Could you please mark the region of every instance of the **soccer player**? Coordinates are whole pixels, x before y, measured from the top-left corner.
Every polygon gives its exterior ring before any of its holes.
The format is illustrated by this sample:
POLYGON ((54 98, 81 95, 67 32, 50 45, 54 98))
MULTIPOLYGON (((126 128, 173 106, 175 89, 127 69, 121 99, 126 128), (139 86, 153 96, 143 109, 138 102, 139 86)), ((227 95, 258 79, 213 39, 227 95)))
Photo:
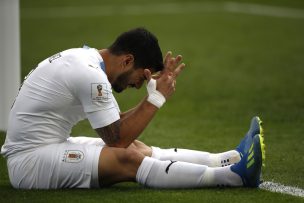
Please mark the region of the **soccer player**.
POLYGON ((6 157, 10 181, 13 187, 26 189, 87 188, 105 187, 122 181, 135 181, 147 187, 162 188, 197 188, 223 186, 234 186, 259 187, 261 168, 264 157, 264 149, 261 122, 257 116, 252 119, 250 129, 236 149, 226 152, 216 154, 184 149, 163 149, 156 147, 149 147, 137 139, 159 109, 174 92, 177 78, 185 66, 180 55, 173 57, 169 51, 164 60, 156 37, 144 28, 137 28, 121 34, 109 48, 99 50, 89 47, 69 49, 56 54, 42 61, 26 78, 12 107, 9 118, 9 124, 5 142, 1 149, 1 153, 6 157), (135 107, 126 112, 121 112, 111 90, 121 92, 129 87, 140 88, 147 80, 147 96, 135 107), (87 118, 96 131, 100 138, 79 137, 70 137, 71 129, 77 122, 87 118))

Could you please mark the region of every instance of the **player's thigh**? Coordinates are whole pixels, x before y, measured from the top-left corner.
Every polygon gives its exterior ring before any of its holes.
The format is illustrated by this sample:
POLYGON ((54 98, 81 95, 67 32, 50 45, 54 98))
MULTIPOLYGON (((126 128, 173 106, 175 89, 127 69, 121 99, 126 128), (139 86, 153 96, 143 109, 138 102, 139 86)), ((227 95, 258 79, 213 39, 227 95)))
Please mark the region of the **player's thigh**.
POLYGON ((16 188, 33 189, 46 189, 69 188, 86 188, 99 187, 98 174, 99 155, 102 148, 101 146, 74 144, 65 141, 64 143, 52 144, 40 147, 30 152, 25 153, 8 160, 9 174, 12 185, 16 188))
MULTIPOLYGON (((70 137, 66 140, 69 142, 75 144, 86 144, 93 145, 104 146, 106 145, 102 139, 101 138, 97 138, 80 136, 78 137, 70 137)), ((147 156, 151 157, 152 153, 152 151, 151 147, 148 146, 142 142, 138 140, 136 140, 127 148, 136 150, 147 156)))
POLYGON ((148 146, 142 142, 138 140, 135 140, 128 148, 136 150, 140 152, 146 156, 147 156, 151 157, 152 153, 152 151, 151 147, 148 146))
POLYGON ((137 171, 141 163, 145 156, 141 153, 135 149, 123 148, 104 147, 100 153, 99 162, 99 181, 101 186, 106 186, 114 184, 119 182, 130 181, 135 181, 137 171))

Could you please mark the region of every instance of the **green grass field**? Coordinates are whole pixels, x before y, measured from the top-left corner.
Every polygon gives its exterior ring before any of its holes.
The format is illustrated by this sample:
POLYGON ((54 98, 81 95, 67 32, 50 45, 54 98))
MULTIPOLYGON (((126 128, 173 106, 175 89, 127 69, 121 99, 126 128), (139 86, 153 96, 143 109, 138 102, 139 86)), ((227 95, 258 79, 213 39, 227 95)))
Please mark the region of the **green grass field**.
MULTIPOLYGON (((22 78, 43 59, 62 50, 86 44, 98 48, 106 47, 122 32, 137 26, 144 26, 157 35, 163 52, 170 50, 177 54, 182 54, 187 67, 177 80, 177 91, 159 112, 140 138, 146 144, 165 148, 174 147, 187 148, 213 152, 219 152, 235 148, 247 130, 252 116, 259 115, 264 122, 266 149, 266 168, 262 171, 265 180, 304 188, 304 60, 304 17, 279 17, 238 12, 230 12, 223 6, 228 4, 224 1, 211 2, 174 0, 136 1, 114 1, 50 0, 46 1, 30 0, 21 0, 21 32, 22 78)), ((5 159, 0 157, 0 202, 159 202, 304 202, 303 198, 255 189, 234 188, 220 189, 170 190, 158 190, 144 188, 134 183, 122 183, 107 189, 93 190, 76 190, 38 191, 15 190, 10 186, 5 159)), ((251 0, 234 2, 274 6, 278 6, 284 9, 293 8, 304 15, 304 1, 298 0, 251 0)), ((122 112, 133 106, 147 93, 143 87, 140 91, 130 90, 116 96, 122 112)), ((74 127, 72 135, 96 136, 86 120, 74 127)), ((4 143, 5 135, 4 131, 0 137, 0 145, 4 143)))

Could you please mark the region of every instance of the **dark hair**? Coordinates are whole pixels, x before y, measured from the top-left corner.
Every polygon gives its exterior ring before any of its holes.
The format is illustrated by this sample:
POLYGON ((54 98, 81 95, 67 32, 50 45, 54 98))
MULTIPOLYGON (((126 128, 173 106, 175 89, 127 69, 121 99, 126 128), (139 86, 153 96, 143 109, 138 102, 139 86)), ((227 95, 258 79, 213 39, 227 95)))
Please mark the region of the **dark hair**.
POLYGON ((144 28, 136 28, 123 33, 119 36, 117 38, 113 44, 108 48, 110 52, 115 55, 128 54, 132 54, 134 57, 134 64, 135 68, 144 67, 153 69, 155 72, 160 71, 164 68, 163 61, 162 53, 158 43, 158 39, 150 32, 144 28))

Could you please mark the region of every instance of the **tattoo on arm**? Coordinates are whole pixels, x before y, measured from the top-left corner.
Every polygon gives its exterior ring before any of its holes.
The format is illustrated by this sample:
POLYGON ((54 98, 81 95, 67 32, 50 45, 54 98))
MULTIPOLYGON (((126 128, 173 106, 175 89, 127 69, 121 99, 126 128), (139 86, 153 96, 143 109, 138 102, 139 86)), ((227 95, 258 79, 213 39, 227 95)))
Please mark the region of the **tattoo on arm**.
POLYGON ((118 120, 113 123, 107 126, 101 128, 95 129, 98 134, 107 145, 109 145, 117 143, 120 139, 120 120, 118 120))

